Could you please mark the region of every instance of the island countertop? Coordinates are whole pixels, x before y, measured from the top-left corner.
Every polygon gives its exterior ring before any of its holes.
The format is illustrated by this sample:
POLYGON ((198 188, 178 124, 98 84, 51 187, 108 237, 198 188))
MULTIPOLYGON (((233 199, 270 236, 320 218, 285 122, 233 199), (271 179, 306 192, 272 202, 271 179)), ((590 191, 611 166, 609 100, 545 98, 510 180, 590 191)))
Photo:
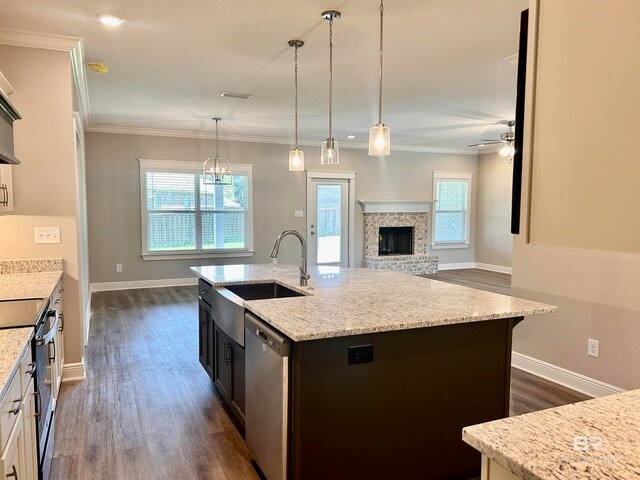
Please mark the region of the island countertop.
POLYGON ((526 480, 587 480, 614 479, 619 480, 640 478, 640 389, 494 421, 468 427, 463 430, 463 440, 519 478, 526 480))
POLYGON ((300 297, 245 301, 243 306, 295 341, 302 341, 388 331, 449 325, 557 312, 557 307, 527 300, 460 286, 388 270, 319 266, 308 269, 311 276, 307 287, 299 286, 299 270, 297 266, 276 264, 242 264, 234 265, 191 267, 194 273, 215 287, 237 284, 263 283, 273 281, 304 294, 300 297))

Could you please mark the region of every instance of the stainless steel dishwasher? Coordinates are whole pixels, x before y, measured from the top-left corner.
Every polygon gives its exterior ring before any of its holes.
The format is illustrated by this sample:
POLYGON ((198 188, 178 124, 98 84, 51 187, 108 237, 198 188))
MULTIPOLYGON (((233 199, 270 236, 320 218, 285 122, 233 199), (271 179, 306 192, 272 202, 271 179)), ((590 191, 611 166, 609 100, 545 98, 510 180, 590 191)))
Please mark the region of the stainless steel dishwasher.
POLYGON ((276 331, 250 312, 245 313, 245 384, 246 388, 245 429, 246 440, 250 453, 268 480, 283 480, 287 478, 288 413, 289 385, 289 366, 290 340, 276 331))

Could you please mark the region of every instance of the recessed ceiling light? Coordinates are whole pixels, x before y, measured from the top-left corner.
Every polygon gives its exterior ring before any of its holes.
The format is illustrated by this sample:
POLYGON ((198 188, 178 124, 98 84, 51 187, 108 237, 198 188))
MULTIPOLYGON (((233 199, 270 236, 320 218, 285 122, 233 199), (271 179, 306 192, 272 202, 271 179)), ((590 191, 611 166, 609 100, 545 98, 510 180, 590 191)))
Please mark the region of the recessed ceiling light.
POLYGON ((110 14, 99 14, 95 16, 103 25, 112 26, 118 26, 125 22, 123 18, 116 15, 110 14))
POLYGON ((247 93, 242 93, 226 91, 222 91, 220 95, 222 97, 226 97, 243 99, 247 99, 253 96, 253 94, 247 93))
POLYGON ((345 137, 348 139, 355 139, 356 137, 355 135, 351 134, 350 134, 345 137))

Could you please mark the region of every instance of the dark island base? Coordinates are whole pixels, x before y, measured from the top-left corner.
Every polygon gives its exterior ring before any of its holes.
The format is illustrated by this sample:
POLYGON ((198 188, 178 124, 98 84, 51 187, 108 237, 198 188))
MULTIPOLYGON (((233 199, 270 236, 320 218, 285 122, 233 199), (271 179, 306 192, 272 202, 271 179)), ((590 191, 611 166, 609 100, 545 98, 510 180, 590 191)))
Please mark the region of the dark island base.
POLYGON ((512 329, 522 318, 514 318, 301 342, 292 344, 290 471, 292 479, 362 478, 463 479, 467 480, 479 476, 481 455, 461 440, 462 427, 508 416, 512 329), (349 346, 373 345, 373 362, 349 364, 349 346))

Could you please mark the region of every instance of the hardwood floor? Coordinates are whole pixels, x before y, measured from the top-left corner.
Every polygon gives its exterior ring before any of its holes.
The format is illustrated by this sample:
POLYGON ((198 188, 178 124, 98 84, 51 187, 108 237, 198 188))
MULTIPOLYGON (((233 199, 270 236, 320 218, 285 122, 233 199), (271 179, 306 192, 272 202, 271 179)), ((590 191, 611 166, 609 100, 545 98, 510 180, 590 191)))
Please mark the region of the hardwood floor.
POLYGON ((502 294, 510 295, 511 291, 511 275, 503 273, 489 271, 478 269, 460 269, 458 270, 449 270, 441 271, 436 274, 422 275, 424 277, 464 286, 486 290, 502 294))
POLYGON ((154 479, 169 478, 192 479, 249 479, 258 478, 250 463, 245 445, 210 387, 210 380, 198 362, 197 339, 197 287, 168 288, 95 293, 93 297, 91 329, 86 359, 87 377, 85 381, 63 384, 58 405, 52 479, 154 479))
MULTIPOLYGON (((63 383, 56 414, 56 441, 50 479, 160 479, 169 478, 192 479, 258 479, 250 463, 246 446, 213 392, 210 380, 198 361, 197 340, 197 290, 195 286, 95 293, 92 299, 92 316, 89 343, 86 353, 87 379, 81 382, 63 383)), ((513 414, 581 400, 575 393, 513 369, 511 410, 513 414)))
MULTIPOLYGON (((590 399, 590 397, 523 371, 516 368, 511 368, 511 388, 510 415, 515 415, 590 399)), ((508 274, 477 269, 460 269, 458 270, 447 270, 430 275, 421 275, 424 277, 464 286, 480 289, 502 294, 511 295, 511 275, 508 274)))

